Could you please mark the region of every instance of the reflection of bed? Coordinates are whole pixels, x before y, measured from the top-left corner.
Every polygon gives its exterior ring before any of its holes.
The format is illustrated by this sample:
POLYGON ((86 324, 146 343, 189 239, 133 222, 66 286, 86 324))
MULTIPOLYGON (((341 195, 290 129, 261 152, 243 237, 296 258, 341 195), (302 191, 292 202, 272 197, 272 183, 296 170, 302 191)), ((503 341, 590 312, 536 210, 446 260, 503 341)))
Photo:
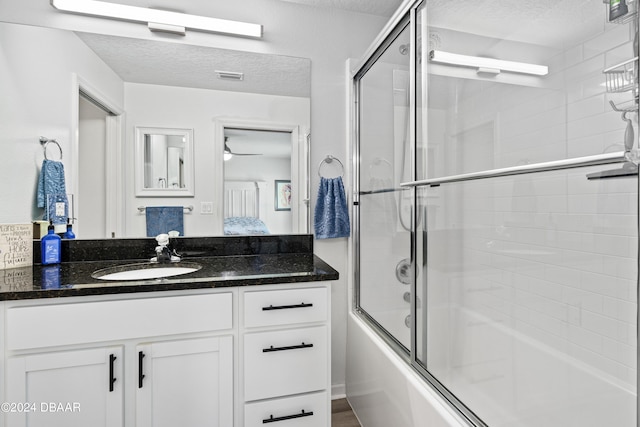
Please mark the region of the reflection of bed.
POLYGON ((224 188, 224 235, 270 234, 265 224, 260 218, 260 190, 256 181, 225 181, 224 188))

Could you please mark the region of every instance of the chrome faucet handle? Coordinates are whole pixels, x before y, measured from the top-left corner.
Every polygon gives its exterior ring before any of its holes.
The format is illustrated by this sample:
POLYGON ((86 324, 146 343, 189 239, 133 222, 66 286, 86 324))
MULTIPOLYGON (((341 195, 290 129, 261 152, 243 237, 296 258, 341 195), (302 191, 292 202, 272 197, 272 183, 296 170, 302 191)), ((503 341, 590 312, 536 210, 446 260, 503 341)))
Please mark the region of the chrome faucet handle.
MULTIPOLYGON (((162 233, 155 237, 158 244, 156 247, 156 254, 155 261, 164 261, 177 262, 181 260, 181 257, 174 249, 170 248, 170 235, 162 233)), ((154 261, 153 257, 151 261, 154 261)))
POLYGON ((168 246, 169 242, 170 242, 169 237, 169 235, 165 233, 164 233, 156 236, 155 238, 159 246, 165 247, 168 246))

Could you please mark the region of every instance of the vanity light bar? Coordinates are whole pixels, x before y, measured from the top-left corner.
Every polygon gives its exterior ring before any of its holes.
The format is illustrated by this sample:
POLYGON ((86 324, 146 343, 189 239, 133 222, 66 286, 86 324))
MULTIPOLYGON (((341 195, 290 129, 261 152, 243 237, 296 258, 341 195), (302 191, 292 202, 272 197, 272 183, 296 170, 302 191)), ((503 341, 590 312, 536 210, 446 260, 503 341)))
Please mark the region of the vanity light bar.
POLYGON ((485 73, 490 70, 494 73, 505 71, 542 76, 548 74, 548 67, 541 65, 480 57, 463 55, 440 51, 432 50, 430 53, 430 58, 433 62, 463 66, 477 68, 485 73))
POLYGON ((49 0, 52 6, 61 11, 116 19, 128 21, 143 22, 147 23, 157 31, 164 25, 180 34, 178 30, 182 28, 222 34, 256 38, 262 38, 262 25, 200 16, 162 10, 152 9, 93 0, 49 0))

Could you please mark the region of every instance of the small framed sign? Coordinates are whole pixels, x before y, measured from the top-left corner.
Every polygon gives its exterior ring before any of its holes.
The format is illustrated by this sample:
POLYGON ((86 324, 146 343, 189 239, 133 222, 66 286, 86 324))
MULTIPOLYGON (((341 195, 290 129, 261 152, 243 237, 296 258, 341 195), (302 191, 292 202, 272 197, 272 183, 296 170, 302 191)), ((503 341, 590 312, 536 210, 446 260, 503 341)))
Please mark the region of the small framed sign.
POLYGON ((33 231, 33 224, 0 224, 0 270, 24 267, 32 265, 33 231))
POLYGON ((275 211, 284 211, 291 210, 291 195, 292 189, 290 180, 275 180, 275 211))

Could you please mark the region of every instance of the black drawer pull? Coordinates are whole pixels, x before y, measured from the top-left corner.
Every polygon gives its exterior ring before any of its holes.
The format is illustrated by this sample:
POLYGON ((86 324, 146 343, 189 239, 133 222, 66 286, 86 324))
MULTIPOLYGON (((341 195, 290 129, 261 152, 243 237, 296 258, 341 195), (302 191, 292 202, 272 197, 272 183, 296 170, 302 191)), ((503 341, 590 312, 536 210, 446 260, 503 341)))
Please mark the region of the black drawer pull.
POLYGON ((281 421, 287 420, 304 417, 310 416, 314 415, 313 411, 307 412, 306 413, 303 409, 300 414, 297 414, 279 417, 275 417, 272 415, 267 419, 263 419, 263 424, 281 421))
POLYGON ((275 347, 271 346, 262 350, 264 352, 271 352, 289 350, 300 349, 305 348, 309 348, 313 347, 313 344, 306 344, 302 341, 301 345, 288 346, 280 347, 275 347))
POLYGON ((113 392, 114 390, 114 384, 116 380, 114 373, 114 363, 117 358, 114 354, 110 354, 109 359, 110 359, 109 364, 109 392, 113 392))
POLYGON ((143 381, 145 377, 144 373, 144 364, 143 360, 145 356, 144 352, 139 350, 138 357, 138 387, 141 388, 143 387, 143 381))
POLYGON ((276 310, 287 309, 302 308, 311 307, 314 305, 311 303, 300 303, 302 304, 291 305, 287 305, 275 306, 271 305, 268 307, 262 307, 262 310, 265 311, 276 310))

